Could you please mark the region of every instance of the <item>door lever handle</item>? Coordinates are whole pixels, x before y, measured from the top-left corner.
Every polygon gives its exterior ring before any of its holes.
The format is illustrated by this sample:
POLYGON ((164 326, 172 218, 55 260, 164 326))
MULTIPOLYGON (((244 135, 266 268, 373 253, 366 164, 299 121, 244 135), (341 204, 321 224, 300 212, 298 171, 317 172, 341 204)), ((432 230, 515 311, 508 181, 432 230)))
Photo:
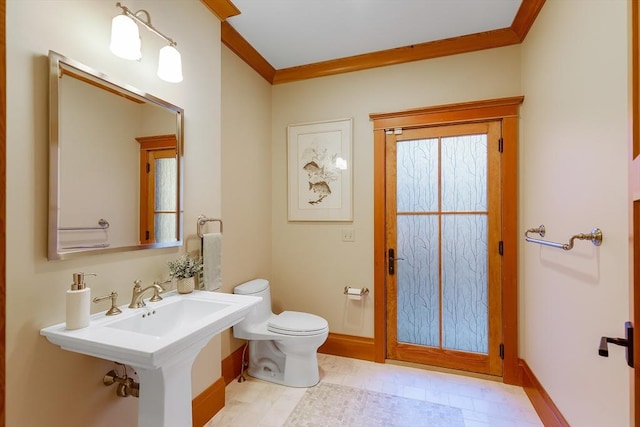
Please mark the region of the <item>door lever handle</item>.
POLYGON ((402 260, 404 260, 404 258, 395 258, 395 252, 393 248, 392 248, 388 250, 388 274, 390 275, 394 275, 395 273, 395 261, 402 260))
POLYGON ((599 349, 598 354, 603 357, 608 357, 609 353, 607 344, 610 343, 625 347, 626 347, 626 358, 628 366, 634 368, 634 350, 633 327, 631 322, 626 322, 625 325, 626 334, 626 338, 601 337, 599 349))

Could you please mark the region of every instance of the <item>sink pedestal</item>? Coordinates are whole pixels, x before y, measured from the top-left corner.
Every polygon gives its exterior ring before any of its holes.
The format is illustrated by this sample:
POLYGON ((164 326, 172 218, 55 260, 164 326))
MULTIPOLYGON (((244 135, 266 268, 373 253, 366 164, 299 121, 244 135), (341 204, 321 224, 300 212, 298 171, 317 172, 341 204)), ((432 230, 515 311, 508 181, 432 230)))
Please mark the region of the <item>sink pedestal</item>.
POLYGON ((185 350, 182 357, 173 364, 156 369, 152 369, 134 366, 140 381, 138 427, 161 427, 192 426, 192 406, 191 369, 194 361, 202 347, 185 350))
POLYGON ((67 330, 64 323, 41 329, 40 333, 53 343, 67 350, 132 366, 136 371, 140 379, 138 427, 192 427, 192 407, 191 372, 193 363, 198 353, 214 336, 240 322, 261 299, 257 297, 202 291, 197 291, 186 295, 168 294, 162 301, 154 302, 144 309, 131 309, 121 305, 122 314, 115 316, 106 316, 102 313, 92 315, 90 325, 84 329, 67 330))

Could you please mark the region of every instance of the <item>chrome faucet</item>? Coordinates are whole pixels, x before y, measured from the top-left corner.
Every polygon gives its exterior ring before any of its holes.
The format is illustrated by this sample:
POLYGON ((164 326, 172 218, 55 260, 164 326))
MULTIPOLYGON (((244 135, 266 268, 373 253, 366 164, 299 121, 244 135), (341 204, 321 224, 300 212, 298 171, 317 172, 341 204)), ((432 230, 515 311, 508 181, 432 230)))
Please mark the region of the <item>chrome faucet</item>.
POLYGON ((161 286, 155 283, 145 288, 141 287, 141 280, 135 280, 133 290, 131 302, 128 307, 131 308, 140 308, 146 306, 143 297, 146 292, 151 289, 153 290, 153 295, 148 301, 154 302, 161 301, 163 297, 160 297, 160 293, 164 290, 161 286))

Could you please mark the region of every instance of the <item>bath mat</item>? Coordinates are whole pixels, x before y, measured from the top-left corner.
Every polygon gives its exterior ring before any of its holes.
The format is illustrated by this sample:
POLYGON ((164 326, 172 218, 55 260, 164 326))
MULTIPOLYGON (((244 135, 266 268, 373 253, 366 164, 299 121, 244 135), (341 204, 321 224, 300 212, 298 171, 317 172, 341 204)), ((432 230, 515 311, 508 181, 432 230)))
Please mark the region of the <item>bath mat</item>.
POLYGON ((464 421, 462 411, 458 408, 376 392, 369 391, 330 383, 321 383, 316 386, 307 390, 294 410, 285 422, 284 427, 324 427, 329 426, 360 427, 464 427, 464 421))

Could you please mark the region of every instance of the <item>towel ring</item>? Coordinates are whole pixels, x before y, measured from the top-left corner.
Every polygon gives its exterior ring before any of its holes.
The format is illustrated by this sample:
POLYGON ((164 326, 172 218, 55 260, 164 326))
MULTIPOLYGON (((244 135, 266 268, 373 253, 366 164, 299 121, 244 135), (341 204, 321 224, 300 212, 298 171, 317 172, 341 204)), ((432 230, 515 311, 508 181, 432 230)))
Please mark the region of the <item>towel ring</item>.
POLYGON ((221 219, 213 218, 209 218, 204 215, 200 215, 198 218, 197 223, 197 233, 198 237, 202 239, 203 238, 202 227, 208 222, 219 222, 220 232, 221 234, 223 231, 223 223, 221 219))

